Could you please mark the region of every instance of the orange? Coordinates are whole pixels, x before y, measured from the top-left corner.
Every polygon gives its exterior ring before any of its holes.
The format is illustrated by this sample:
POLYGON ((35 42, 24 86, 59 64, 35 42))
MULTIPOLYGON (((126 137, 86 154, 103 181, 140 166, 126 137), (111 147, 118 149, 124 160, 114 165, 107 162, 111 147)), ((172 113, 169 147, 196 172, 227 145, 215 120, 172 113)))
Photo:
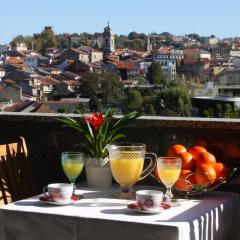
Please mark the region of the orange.
POLYGON ((207 152, 207 151, 204 147, 200 146, 195 146, 191 147, 188 151, 191 155, 192 153, 193 159, 194 161, 198 160, 198 154, 202 152, 207 152))
POLYGON ((193 169, 194 166, 193 157, 189 152, 183 152, 178 155, 182 160, 182 169, 185 170, 189 170, 193 169))
POLYGON ((196 183, 191 170, 182 170, 179 178, 175 185, 176 185, 177 188, 185 190, 190 190, 194 187, 192 185, 196 183))
POLYGON ((195 176, 196 183, 197 183, 201 185, 209 185, 213 183, 215 181, 216 177, 216 172, 214 168, 210 165, 206 164, 203 164, 197 167, 199 168, 196 169, 195 176))
POLYGON ((208 151, 212 153, 215 157, 217 159, 226 159, 226 155, 223 148, 220 147, 216 145, 209 145, 208 147, 208 151))
POLYGON ((216 163, 216 159, 214 155, 208 152, 200 152, 198 155, 198 160, 194 163, 196 163, 196 166, 203 165, 201 164, 206 164, 210 165, 214 167, 216 163))
POLYGON ((188 151, 187 150, 183 145, 177 144, 172 146, 168 149, 167 156, 170 157, 177 157, 180 153, 184 152, 188 151))
POLYGON ((214 168, 216 172, 216 181, 220 181, 222 180, 227 176, 228 172, 226 165, 222 163, 218 162, 217 162, 214 167, 214 168))

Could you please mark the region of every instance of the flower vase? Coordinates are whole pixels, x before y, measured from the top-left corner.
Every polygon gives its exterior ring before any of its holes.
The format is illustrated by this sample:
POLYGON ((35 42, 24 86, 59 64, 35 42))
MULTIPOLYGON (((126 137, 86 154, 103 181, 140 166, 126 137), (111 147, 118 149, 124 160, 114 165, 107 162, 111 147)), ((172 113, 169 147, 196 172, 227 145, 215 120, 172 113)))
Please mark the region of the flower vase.
POLYGON ((103 188, 105 189, 110 187, 112 183, 112 174, 110 166, 109 159, 107 158, 88 158, 86 161, 85 165, 85 169, 86 173, 87 183, 89 187, 98 188, 103 188))

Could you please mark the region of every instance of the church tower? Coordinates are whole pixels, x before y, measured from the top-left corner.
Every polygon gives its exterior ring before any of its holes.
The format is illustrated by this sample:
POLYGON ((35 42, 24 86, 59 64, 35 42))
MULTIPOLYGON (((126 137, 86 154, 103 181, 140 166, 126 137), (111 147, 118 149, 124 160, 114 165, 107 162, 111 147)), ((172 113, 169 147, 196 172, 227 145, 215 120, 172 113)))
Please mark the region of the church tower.
POLYGON ((145 44, 145 49, 147 52, 151 52, 152 50, 152 46, 149 36, 148 36, 146 41, 145 44))
POLYGON ((111 28, 109 24, 109 23, 108 21, 108 26, 104 28, 103 37, 103 48, 104 56, 106 56, 113 52, 115 52, 115 40, 114 35, 111 28))

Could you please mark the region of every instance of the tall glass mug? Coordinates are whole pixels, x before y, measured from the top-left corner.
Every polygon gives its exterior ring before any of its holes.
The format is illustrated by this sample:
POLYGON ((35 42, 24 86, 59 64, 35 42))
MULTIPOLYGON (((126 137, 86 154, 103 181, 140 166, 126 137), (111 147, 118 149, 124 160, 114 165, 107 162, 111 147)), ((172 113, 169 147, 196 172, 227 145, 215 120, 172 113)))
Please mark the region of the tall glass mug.
POLYGON ((156 161, 157 157, 154 153, 146 153, 146 145, 141 143, 114 143, 108 145, 109 154, 111 169, 113 176, 115 180, 120 186, 120 191, 115 194, 116 197, 126 199, 130 199, 135 198, 135 193, 133 190, 133 186, 136 182, 145 178, 153 171, 156 165, 156 161), (149 165, 143 171, 145 159, 150 161, 149 165))

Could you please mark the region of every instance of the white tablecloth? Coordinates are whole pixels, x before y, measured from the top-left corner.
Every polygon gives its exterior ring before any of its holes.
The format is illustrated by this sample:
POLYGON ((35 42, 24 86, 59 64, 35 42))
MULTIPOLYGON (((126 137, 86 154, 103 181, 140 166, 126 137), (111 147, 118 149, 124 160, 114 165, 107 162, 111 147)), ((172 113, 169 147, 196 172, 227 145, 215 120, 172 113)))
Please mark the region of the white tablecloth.
POLYGON ((153 215, 148 215, 135 212, 128 210, 126 206, 129 201, 111 198, 112 190, 103 192, 98 190, 83 189, 78 191, 85 195, 83 199, 68 206, 52 206, 41 203, 38 196, 7 205, 0 208, 0 240, 88 240, 96 239, 101 240, 130 240, 134 239, 141 240, 209 240, 240 239, 239 231, 240 229, 240 199, 237 194, 222 192, 212 192, 199 199, 191 200, 182 200, 180 206, 165 210, 161 214, 153 215))

